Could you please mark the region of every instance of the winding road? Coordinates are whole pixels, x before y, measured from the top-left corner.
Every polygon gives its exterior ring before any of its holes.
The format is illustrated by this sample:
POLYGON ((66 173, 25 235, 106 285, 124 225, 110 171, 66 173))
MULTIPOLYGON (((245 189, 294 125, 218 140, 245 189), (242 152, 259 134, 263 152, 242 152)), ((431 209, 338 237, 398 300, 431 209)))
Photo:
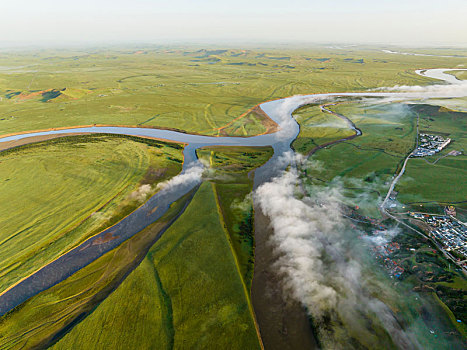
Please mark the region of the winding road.
POLYGON ((387 214, 387 209, 386 211, 387 204, 386 204, 397 183, 405 172, 406 166, 408 162, 414 151, 418 148, 419 128, 419 115, 417 112, 416 134, 416 144, 414 150, 409 153, 406 157, 403 163, 403 165, 398 175, 394 176, 393 180, 390 185, 389 189, 383 201, 380 206, 383 212, 387 214))
MULTIPOLYGON (((299 133, 299 125, 292 116, 292 112, 302 106, 313 103, 329 103, 340 97, 379 97, 396 101, 403 101, 441 97, 467 97, 467 87, 453 76, 445 73, 448 69, 417 70, 417 74, 427 77, 442 80, 452 85, 436 85, 425 88, 410 89, 406 92, 379 92, 331 93, 295 96, 260 104, 261 109, 280 126, 276 133, 244 138, 238 137, 212 137, 188 134, 167 130, 140 128, 110 127, 95 127, 73 128, 43 132, 33 132, 4 137, 0 137, 0 142, 12 141, 35 136, 70 133, 107 133, 158 138, 187 144, 184 150, 185 161, 180 177, 198 167, 203 167, 196 157, 196 149, 205 146, 215 145, 236 146, 271 146, 275 149, 273 157, 255 172, 255 188, 278 174, 291 164, 278 159, 291 150, 290 145, 299 133), (445 89, 452 86, 456 88, 445 89)), ((66 279, 74 273, 116 247, 160 218, 167 210, 172 203, 198 185, 202 178, 197 178, 164 188, 154 195, 142 206, 121 221, 54 260, 0 294, 0 317, 28 299, 66 279), (109 234, 114 235, 115 239, 108 241, 101 238, 109 234)), ((351 121, 349 126, 357 132, 361 132, 351 121)))

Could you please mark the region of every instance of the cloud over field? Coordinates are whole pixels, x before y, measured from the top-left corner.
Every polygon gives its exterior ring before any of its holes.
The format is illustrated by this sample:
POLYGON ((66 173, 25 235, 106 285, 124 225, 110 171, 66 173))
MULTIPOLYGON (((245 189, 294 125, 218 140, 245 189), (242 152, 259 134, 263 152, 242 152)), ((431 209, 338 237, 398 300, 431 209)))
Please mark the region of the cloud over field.
POLYGON ((142 202, 146 199, 148 194, 150 193, 152 189, 150 184, 143 184, 136 190, 132 192, 129 196, 130 200, 135 200, 141 202, 142 202))
POLYGON ((183 172, 166 181, 159 183, 156 188, 162 190, 169 190, 175 187, 195 184, 200 182, 203 174, 204 168, 201 164, 197 164, 187 169, 183 172))
MULTIPOLYGON (((434 69, 432 75, 427 76, 438 79, 446 80, 450 84, 439 84, 423 86, 404 86, 398 85, 391 87, 385 87, 377 89, 381 91, 400 92, 404 92, 408 94, 412 97, 426 98, 437 97, 463 97, 467 96, 467 80, 459 80, 453 76, 449 75, 448 72, 456 69, 434 69)), ((460 68, 458 70, 466 70, 460 68)), ((424 76, 423 72, 421 75, 424 76)))
POLYGON ((379 90, 389 91, 406 92, 410 92, 412 97, 428 98, 431 97, 462 97, 467 96, 467 82, 464 83, 448 85, 440 85, 418 86, 401 86, 397 85, 393 87, 380 88, 379 90))
POLYGON ((400 348, 410 348, 416 341, 402 330, 391 309, 378 299, 372 296, 377 290, 374 283, 367 278, 367 269, 372 267, 365 266, 362 259, 368 256, 358 236, 362 233, 350 228, 348 220, 341 212, 341 204, 343 200, 342 189, 337 185, 312 189, 309 194, 303 193, 298 170, 292 168, 270 182, 263 184, 255 191, 254 198, 264 213, 270 218, 273 231, 271 238, 277 258, 275 267, 282 277, 285 294, 302 303, 312 317, 325 348, 338 348, 337 344, 348 342, 351 332, 366 332, 364 324, 371 320, 375 320, 380 328, 384 329, 400 348), (346 331, 341 331, 343 324, 346 331))

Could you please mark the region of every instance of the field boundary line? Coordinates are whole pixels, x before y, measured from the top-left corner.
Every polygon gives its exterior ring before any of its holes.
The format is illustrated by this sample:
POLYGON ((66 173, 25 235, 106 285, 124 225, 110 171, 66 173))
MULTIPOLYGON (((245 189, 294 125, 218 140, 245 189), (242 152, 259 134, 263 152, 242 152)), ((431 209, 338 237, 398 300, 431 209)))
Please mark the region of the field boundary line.
POLYGON ((215 199, 217 209, 218 213, 218 217, 228 243, 232 256, 233 256, 237 272, 240 279, 250 312, 254 324, 258 339, 260 347, 264 350, 264 345, 262 339, 254 310, 248 290, 245 284, 244 280, 240 271, 240 267, 238 261, 238 259, 236 255, 230 240, 230 236, 226 225, 224 219, 221 207, 219 202, 217 190, 215 184, 211 181, 211 185, 215 199))

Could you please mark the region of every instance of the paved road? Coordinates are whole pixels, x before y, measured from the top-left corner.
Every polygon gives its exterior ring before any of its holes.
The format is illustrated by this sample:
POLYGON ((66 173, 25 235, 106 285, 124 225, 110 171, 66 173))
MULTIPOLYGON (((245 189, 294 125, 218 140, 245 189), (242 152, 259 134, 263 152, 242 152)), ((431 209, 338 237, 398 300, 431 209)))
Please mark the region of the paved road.
MULTIPOLYGON (((412 227, 390 213, 387 209, 386 204, 394 188, 404 173, 408 161, 413 153, 413 150, 405 159, 401 170, 397 176, 393 180, 385 198, 380 207, 381 212, 385 215, 391 218, 400 224, 409 229, 415 232, 424 238, 431 241, 443 254, 444 256, 462 269, 463 273, 467 275, 467 271, 463 267, 453 256, 442 247, 436 239, 433 239, 422 232, 412 227)), ((418 148, 419 130, 419 115, 417 112, 416 139, 416 144, 414 150, 418 148)))
POLYGON ((386 204, 389 198, 397 183, 405 172, 406 166, 414 150, 418 148, 419 128, 419 114, 417 113, 416 135, 416 145, 414 149, 409 153, 405 159, 401 170, 398 175, 394 178, 387 193, 385 198, 380 206, 382 210, 386 211, 386 204))

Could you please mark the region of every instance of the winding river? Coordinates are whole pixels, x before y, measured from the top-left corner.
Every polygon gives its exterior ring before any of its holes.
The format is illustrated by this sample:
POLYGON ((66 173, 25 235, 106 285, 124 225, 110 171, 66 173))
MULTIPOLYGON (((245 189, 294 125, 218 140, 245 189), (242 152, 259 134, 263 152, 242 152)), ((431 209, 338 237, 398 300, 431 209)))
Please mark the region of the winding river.
MULTIPOLYGON (((181 176, 196 167, 202 167, 196 155, 196 150, 201 147, 214 145, 237 146, 273 146, 274 156, 255 172, 255 188, 275 176, 289 165, 291 161, 279 161, 280 157, 291 150, 290 145, 299 133, 299 125, 292 116, 292 112, 301 106, 313 103, 331 102, 342 97, 377 97, 397 101, 417 100, 417 99, 467 96, 467 86, 452 75, 446 74, 446 71, 459 69, 431 69, 417 71, 418 75, 441 80, 451 85, 437 85, 415 88, 407 88, 408 92, 384 92, 332 93, 294 96, 264 103, 260 105, 264 112, 280 126, 276 133, 250 137, 215 137, 195 135, 166 130, 142 128, 108 127, 95 127, 73 128, 43 132, 33 132, 0 138, 0 142, 12 141, 37 136, 69 133, 107 133, 149 137, 187 143, 184 152, 185 160, 181 176)), ((14 285, 0 295, 0 316, 37 294, 55 285, 116 247, 160 218, 168 209, 171 204, 199 184, 201 180, 199 178, 166 187, 159 191, 143 205, 121 221, 97 235, 92 237, 14 285), (115 239, 108 241, 102 238, 110 233, 115 239)))

